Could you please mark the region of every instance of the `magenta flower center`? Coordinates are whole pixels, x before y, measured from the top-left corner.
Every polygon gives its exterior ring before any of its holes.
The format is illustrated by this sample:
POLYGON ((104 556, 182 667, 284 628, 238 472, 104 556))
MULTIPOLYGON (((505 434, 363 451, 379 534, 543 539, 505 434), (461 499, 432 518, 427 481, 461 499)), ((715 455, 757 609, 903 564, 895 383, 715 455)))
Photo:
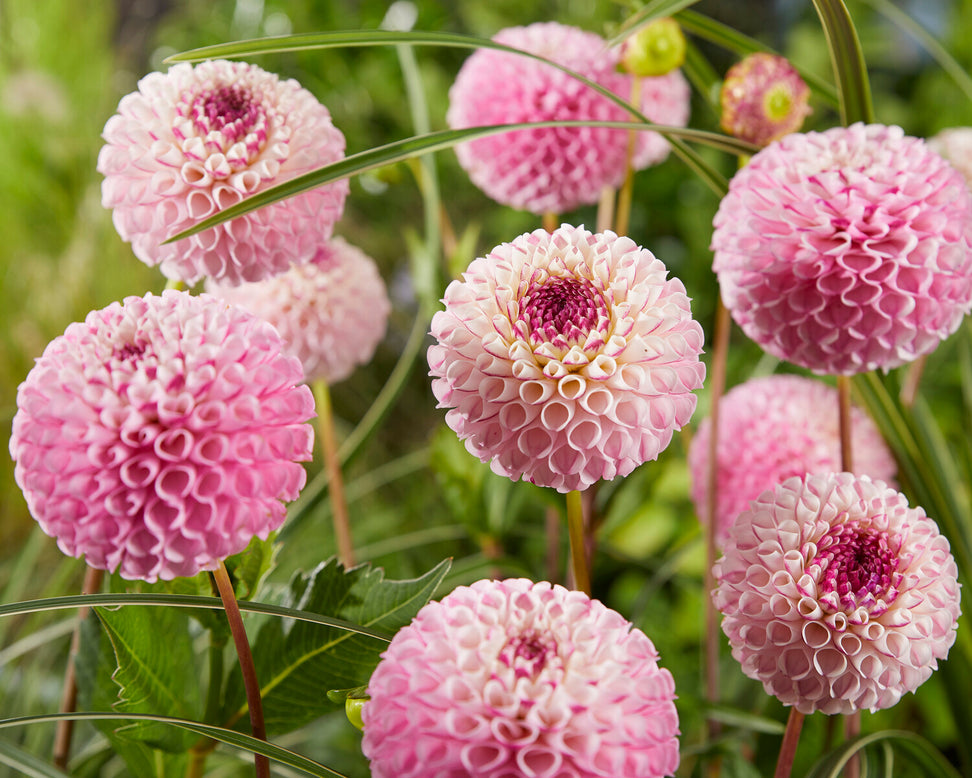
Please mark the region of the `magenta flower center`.
POLYGON ((268 132, 267 116, 261 101, 250 89, 236 85, 224 85, 196 94, 178 112, 191 122, 192 130, 203 140, 207 153, 225 153, 232 161, 241 162, 254 158, 267 142, 268 132))
POLYGON ((843 524, 834 528, 817 543, 818 553, 810 563, 822 571, 819 581, 819 588, 822 594, 835 593, 842 608, 849 611, 861 606, 867 607, 872 613, 879 600, 884 602, 883 610, 894 600, 902 576, 898 573, 899 555, 889 546, 887 532, 856 528, 843 524))
POLYGON ((520 319, 526 326, 533 346, 546 342, 558 345, 584 343, 591 332, 597 329, 600 321, 607 315, 606 306, 602 297, 587 280, 572 278, 554 278, 532 288, 521 301, 522 311, 520 319))
POLYGON ((556 643, 550 639, 545 639, 535 632, 530 632, 511 637, 500 653, 500 661, 513 670, 515 677, 536 679, 547 666, 550 661, 557 657, 556 643))

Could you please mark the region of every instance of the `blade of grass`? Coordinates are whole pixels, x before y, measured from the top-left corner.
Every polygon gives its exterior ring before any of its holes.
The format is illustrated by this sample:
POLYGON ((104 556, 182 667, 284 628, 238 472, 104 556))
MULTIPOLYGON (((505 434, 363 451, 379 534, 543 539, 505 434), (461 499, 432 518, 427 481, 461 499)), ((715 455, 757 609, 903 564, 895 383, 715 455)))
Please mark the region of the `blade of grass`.
POLYGON ((885 730, 866 734, 845 743, 817 762, 808 774, 806 778, 838 778, 841 772, 854 755, 871 745, 887 742, 907 752, 914 762, 929 778, 960 778, 960 774, 942 754, 928 741, 915 733, 898 730, 885 730))
MULTIPOLYGON (((76 712, 68 715, 60 714, 47 714, 6 719, 0 720, 0 729, 24 726, 48 722, 56 722, 66 718, 89 721, 104 720, 133 721, 149 721, 172 725, 208 737, 239 749, 262 755, 278 763, 320 778, 335 776, 339 778, 346 778, 343 774, 315 761, 289 750, 239 732, 216 726, 188 720, 149 714, 127 714, 104 712, 76 712)), ((63 773, 52 773, 57 777, 63 773)))
POLYGON ((955 82, 959 89, 963 92, 967 99, 972 100, 972 78, 958 61, 941 45, 937 39, 909 15, 887 0, 863 0, 864 3, 870 6, 916 40, 955 82))
POLYGON ((842 124, 848 125, 858 122, 873 123, 874 116, 866 65, 859 39, 848 9, 842 0, 812 0, 821 21, 834 71, 842 124))
POLYGON ((635 33, 642 27, 648 24, 655 19, 673 15, 694 4, 700 0, 653 0, 625 20, 616 36, 608 41, 608 47, 616 46, 635 33))
MULTIPOLYGON (((722 23, 695 12, 686 10, 677 14, 676 19, 685 31, 735 53, 742 57, 757 52, 779 53, 755 39, 747 36, 722 23)), ((838 94, 833 85, 792 62, 806 83, 817 97, 833 107, 839 107, 838 94)))
MULTIPOLYGON (((0 605, 0 617, 21 614, 82 607, 109 607, 131 605, 201 608, 223 610, 220 598, 188 595, 145 593, 114 594, 91 594, 50 598, 0 605)), ((388 642, 391 636, 358 624, 285 607, 242 600, 239 604, 241 611, 284 617, 338 628, 388 642)))

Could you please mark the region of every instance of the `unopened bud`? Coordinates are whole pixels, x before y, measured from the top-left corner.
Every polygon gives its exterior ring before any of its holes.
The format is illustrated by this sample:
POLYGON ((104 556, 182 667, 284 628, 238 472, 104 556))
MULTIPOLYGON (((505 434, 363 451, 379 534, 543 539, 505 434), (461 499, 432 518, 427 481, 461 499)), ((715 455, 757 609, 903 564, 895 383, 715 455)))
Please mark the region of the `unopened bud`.
POLYGON ((661 76, 680 67, 684 63, 686 54, 686 40, 679 24, 673 18, 660 18, 642 27, 625 41, 622 53, 621 68, 629 74, 641 77, 661 76))
POLYGON ((802 127, 804 119, 811 111, 808 105, 810 90, 797 71, 783 56, 760 52, 748 56, 728 70, 720 95, 722 109, 721 126, 727 133, 762 147, 802 127))

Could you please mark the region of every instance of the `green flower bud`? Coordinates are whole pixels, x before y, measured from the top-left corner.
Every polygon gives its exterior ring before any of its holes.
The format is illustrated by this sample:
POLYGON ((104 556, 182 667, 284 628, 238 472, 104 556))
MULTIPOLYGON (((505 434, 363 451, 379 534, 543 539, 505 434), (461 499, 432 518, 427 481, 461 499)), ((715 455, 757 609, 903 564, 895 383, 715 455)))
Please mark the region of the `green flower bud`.
POLYGON ((351 724, 363 732, 364 726, 362 716, 362 710, 365 704, 369 701, 370 697, 356 697, 348 696, 345 701, 345 708, 347 717, 351 724))
POLYGON ((684 63, 686 54, 686 40, 679 24, 673 18, 660 18, 642 27, 625 41, 621 59, 621 68, 630 74, 641 77, 660 76, 680 67, 684 63))

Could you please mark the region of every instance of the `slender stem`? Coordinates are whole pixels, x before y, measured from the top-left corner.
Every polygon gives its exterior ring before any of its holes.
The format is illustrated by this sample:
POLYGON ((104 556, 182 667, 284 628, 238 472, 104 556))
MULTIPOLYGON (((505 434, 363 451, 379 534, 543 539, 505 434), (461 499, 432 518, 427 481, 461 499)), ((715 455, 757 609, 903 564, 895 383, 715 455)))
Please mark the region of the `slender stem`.
MULTIPOLYGON (((628 231, 630 220, 630 214, 633 195, 633 185, 634 175, 633 160, 638 137, 636 131, 630 129, 628 133, 626 159, 626 173, 624 182, 618 194, 617 209, 615 219, 615 230, 618 235, 625 235, 628 231)), ((641 99, 641 78, 636 77, 632 79, 629 102, 632 106, 639 107, 641 99)))
POLYGON ((167 279, 164 289, 167 291, 170 290, 184 291, 187 289, 187 285, 183 281, 175 279, 167 279))
MULTIPOLYGON (((861 714, 859 710, 844 716, 844 735, 846 740, 851 740, 861 733, 861 714)), ((860 766, 859 754, 855 753, 848 761, 845 767, 844 774, 845 778, 859 778, 861 769, 860 766)))
MULTIPOLYGON (((74 712, 76 707, 78 690, 77 685, 75 660, 80 647, 80 632, 82 623, 89 613, 89 608, 79 608, 77 622, 73 633, 65 675, 60 708, 60 713, 67 714, 74 712)), ((55 737, 53 756, 54 765, 65 770, 69 758, 74 726, 74 719, 63 719, 58 722, 55 737)), ((82 595, 95 594, 100 590, 104 575, 104 570, 87 567, 82 585, 82 595)))
POLYGON ((914 361, 910 363, 905 373, 903 385, 900 392, 900 398, 902 405, 906 408, 911 409, 915 403, 920 383, 927 361, 927 355, 922 355, 914 361))
POLYGON ((837 377, 837 384, 839 407, 839 424, 841 451, 841 467, 844 472, 853 472, 852 424, 851 419, 851 380, 849 376, 842 375, 837 377))
POLYGON ((784 735, 775 771, 774 778, 789 778, 793 765, 801 731, 805 716, 794 708, 791 708, 784 735))
MULTIPOLYGON (((260 688, 246 632, 234 590, 224 563, 220 561, 217 569, 212 573, 223 603, 236 649, 243 678, 252 736, 258 739, 267 740, 264 721, 260 688)), ((257 778, 270 778, 269 761, 266 756, 254 754, 255 771, 257 778)))
POLYGON ((573 576, 573 588, 590 595, 591 591, 590 575, 587 562, 585 523, 582 492, 575 490, 567 493, 566 498, 568 531, 570 544, 571 569, 573 576))
POLYGON ((551 212, 544 212, 542 216, 542 227, 548 232, 553 233, 557 228, 559 219, 558 214, 551 212))
POLYGON ((546 539, 547 543, 546 564, 546 579, 552 583, 559 583, 560 573, 561 523, 560 515, 553 506, 547 508, 545 519, 546 539))
MULTIPOLYGON (((706 560, 704 575, 704 592, 711 593, 716 586, 713 568, 718 554, 717 543, 718 447, 719 440, 721 400, 725 390, 731 320, 729 312, 719 296, 716 302, 711 369, 711 374, 708 379, 711 395, 710 420, 710 436, 708 442, 707 497, 704 521, 706 560)), ((712 597, 708 595, 705 599, 706 606, 705 627, 705 681, 706 699, 715 705, 719 699, 719 635, 718 614, 712 597)), ((709 718, 708 726, 710 739, 717 737, 720 730, 720 722, 709 718)))
POLYGON ((344 491, 340 459, 338 455, 332 405, 329 388, 325 381, 317 380, 312 385, 317 407, 319 431, 325 467, 328 475, 328 490, 339 561, 347 568, 353 567, 355 563, 348 511, 344 491))
POLYGON ((596 232, 601 233, 611 228, 614 218, 615 196, 615 191, 613 187, 608 186, 604 186, 601 191, 596 218, 596 232))

